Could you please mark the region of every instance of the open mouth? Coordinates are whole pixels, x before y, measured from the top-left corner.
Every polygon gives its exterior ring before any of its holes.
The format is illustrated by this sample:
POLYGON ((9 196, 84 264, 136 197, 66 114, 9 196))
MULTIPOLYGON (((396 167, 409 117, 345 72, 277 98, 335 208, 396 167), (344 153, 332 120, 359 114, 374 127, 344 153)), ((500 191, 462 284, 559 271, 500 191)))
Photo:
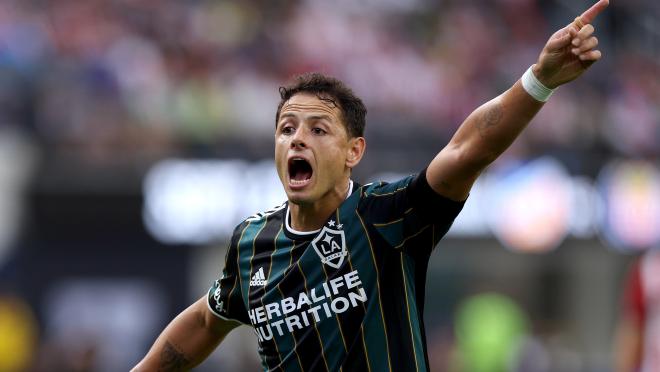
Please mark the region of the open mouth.
POLYGON ((294 157, 289 160, 288 165, 288 169, 290 184, 293 186, 304 186, 310 181, 313 174, 313 170, 309 162, 304 159, 294 157))

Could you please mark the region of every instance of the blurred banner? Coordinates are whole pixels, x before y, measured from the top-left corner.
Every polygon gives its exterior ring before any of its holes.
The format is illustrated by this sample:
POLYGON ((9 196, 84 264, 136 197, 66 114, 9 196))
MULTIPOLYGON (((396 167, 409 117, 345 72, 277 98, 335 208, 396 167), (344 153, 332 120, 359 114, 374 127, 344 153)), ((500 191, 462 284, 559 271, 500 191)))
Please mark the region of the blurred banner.
MULTIPOLYGON (((559 246, 568 235, 581 239, 591 239, 598 235, 606 241, 612 249, 637 251, 660 246, 660 169, 650 162, 618 160, 606 165, 596 183, 581 176, 571 176, 562 164, 550 156, 524 162, 502 166, 485 174, 473 189, 464 209, 449 232, 449 237, 484 238, 494 236, 504 245, 517 252, 546 252, 559 246)), ((199 160, 169 159, 156 164, 146 174, 143 191, 145 200, 143 212, 144 222, 150 234, 163 243, 176 244, 207 244, 228 238, 236 225, 248 216, 280 204, 286 199, 272 159, 253 163, 238 160, 199 160)), ((382 180, 393 180, 405 177, 405 173, 383 173, 367 178, 382 180)))

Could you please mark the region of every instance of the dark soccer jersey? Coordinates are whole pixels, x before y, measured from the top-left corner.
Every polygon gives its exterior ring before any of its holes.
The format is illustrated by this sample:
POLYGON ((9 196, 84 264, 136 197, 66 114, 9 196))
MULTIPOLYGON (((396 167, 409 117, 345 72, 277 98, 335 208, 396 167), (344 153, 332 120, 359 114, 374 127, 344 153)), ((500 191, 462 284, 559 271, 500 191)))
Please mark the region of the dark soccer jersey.
POLYGON ((227 255, 222 277, 214 283, 208 294, 208 306, 216 315, 252 326, 257 334, 263 369, 279 371, 423 371, 429 370, 423 319, 425 281, 428 259, 435 245, 447 231, 464 204, 437 195, 429 186, 423 172, 392 183, 375 183, 362 186, 352 184, 349 196, 318 231, 303 233, 290 229, 288 203, 269 211, 248 218, 235 229, 227 255))

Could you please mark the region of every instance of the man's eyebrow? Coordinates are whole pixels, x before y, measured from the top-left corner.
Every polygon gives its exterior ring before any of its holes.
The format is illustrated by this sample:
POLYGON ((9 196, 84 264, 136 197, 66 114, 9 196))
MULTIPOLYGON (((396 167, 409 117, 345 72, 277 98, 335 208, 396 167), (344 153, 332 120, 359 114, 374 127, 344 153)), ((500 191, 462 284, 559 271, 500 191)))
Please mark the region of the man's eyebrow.
POLYGON ((309 116, 310 121, 311 120, 326 120, 332 122, 332 117, 329 115, 321 114, 317 114, 319 115, 315 115, 309 116))
MULTIPOLYGON (((315 114, 308 117, 306 117, 310 120, 324 120, 332 122, 333 119, 332 116, 325 114, 315 114)), ((289 112, 285 112, 285 113, 280 114, 280 120, 284 119, 285 118, 297 118, 297 115, 293 113, 289 112)))
POLYGON ((296 117, 296 115, 292 113, 288 112, 290 113, 282 113, 280 114, 280 118, 285 117, 296 117))

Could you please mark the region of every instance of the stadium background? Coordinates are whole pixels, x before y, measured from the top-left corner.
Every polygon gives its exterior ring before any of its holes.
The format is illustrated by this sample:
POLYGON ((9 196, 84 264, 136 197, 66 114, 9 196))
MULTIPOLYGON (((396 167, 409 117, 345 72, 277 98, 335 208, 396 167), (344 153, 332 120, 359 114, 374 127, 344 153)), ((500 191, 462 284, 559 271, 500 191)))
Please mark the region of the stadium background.
MULTIPOLYGON (((448 140, 463 118, 479 104, 508 88, 535 59, 548 36, 589 6, 591 2, 560 0, 437 1, 423 0, 304 1, 48 0, 3 0, 0 9, 0 371, 112 371, 129 369, 146 351, 157 334, 172 317, 205 292, 222 267, 227 235, 238 220, 283 199, 272 165, 272 138, 278 86, 293 74, 315 69, 344 79, 364 99, 369 109, 367 130, 368 152, 353 177, 360 182, 393 178, 420 170, 448 140)), ((611 348, 625 271, 632 258, 644 249, 660 246, 660 41, 660 3, 649 0, 615 1, 595 24, 604 58, 580 80, 560 89, 520 139, 481 179, 461 216, 430 261, 425 322, 433 371, 502 371, 507 363, 525 371, 612 371, 611 348)), ((197 371, 257 371, 255 336, 246 328, 235 332, 197 371)))

